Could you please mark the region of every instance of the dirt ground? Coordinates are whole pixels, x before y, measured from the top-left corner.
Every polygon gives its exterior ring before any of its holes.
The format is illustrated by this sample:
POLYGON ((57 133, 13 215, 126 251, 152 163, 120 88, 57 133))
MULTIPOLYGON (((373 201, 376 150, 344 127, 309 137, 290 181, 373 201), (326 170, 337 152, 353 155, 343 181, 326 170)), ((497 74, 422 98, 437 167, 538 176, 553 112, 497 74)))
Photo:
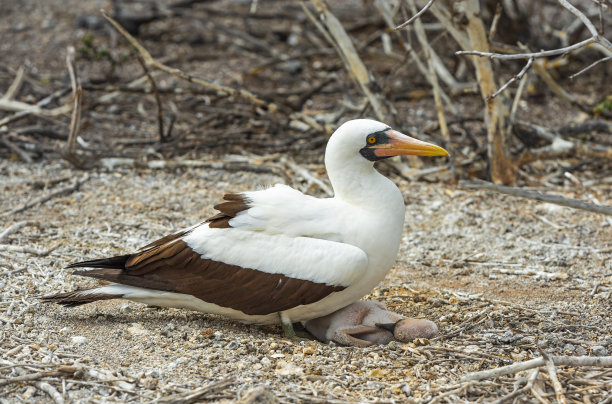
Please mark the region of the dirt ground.
MULTIPOLYGON (((69 83, 64 59, 66 46, 76 46, 78 71, 86 87, 78 156, 86 163, 112 156, 135 160, 111 160, 79 170, 60 157, 71 116, 29 118, 11 126, 11 140, 25 149, 33 161, 25 162, 6 148, 0 158, 0 402, 372 402, 493 402, 531 382, 531 389, 508 398, 506 402, 555 402, 555 374, 569 403, 611 403, 612 371, 601 367, 557 366, 556 371, 531 369, 466 381, 465 375, 545 356, 612 358, 612 223, 605 216, 490 192, 463 189, 443 175, 426 177, 426 181, 408 181, 383 166, 404 194, 406 205, 405 233, 397 261, 385 280, 366 299, 377 299, 400 314, 431 319, 440 327, 437 338, 368 348, 346 347, 312 341, 298 342, 282 339, 280 328, 243 325, 219 317, 175 309, 162 309, 124 301, 101 302, 71 309, 39 303, 39 296, 94 285, 92 280, 72 276, 65 266, 72 262, 129 252, 159 237, 208 217, 226 191, 239 192, 281 182, 322 197, 324 191, 291 169, 280 156, 287 156, 325 184, 326 180, 322 159, 326 133, 293 136, 290 143, 281 141, 273 119, 253 119, 252 108, 213 93, 176 94, 164 105, 175 117, 176 142, 158 143, 154 97, 125 91, 117 94, 104 86, 124 87, 143 72, 121 39, 104 27, 98 11, 105 1, 24 1, 18 6, 0 2, 0 94, 7 90, 21 64, 28 74, 18 99, 32 104, 69 83), (165 159, 206 161, 204 167, 142 168, 144 162, 165 159), (20 227, 3 237, 2 232, 15 224, 20 227)), ((325 74, 309 71, 309 80, 290 82, 297 70, 282 64, 272 73, 245 74, 268 60, 213 33, 221 27, 172 17, 143 26, 139 38, 165 62, 228 85, 245 86, 266 95, 276 89, 288 99, 325 80, 325 74)), ((519 176, 521 184, 584 201, 588 196, 562 175, 567 169, 577 173, 602 204, 612 205, 610 162, 569 160, 531 163, 519 176)), ((518 113, 544 125, 560 126, 587 118, 553 98, 535 105, 522 105, 518 113)), ((401 114, 421 128, 436 119, 431 98, 414 95, 399 105, 401 114)), ((337 82, 304 104, 301 112, 312 115, 337 113, 337 82)), ((598 74, 584 77, 582 99, 594 101, 592 88, 610 89, 610 82, 598 74)), ((404 68, 385 60, 375 65, 377 74, 406 75, 404 68)), ((406 88, 423 88, 418 82, 397 83, 390 79, 385 83, 396 97, 406 88)), ((345 90, 342 111, 349 111, 360 97, 354 87, 345 90)), ((208 12, 213 22, 232 13, 213 1, 208 12)), ((459 159, 471 156, 465 135, 453 145, 459 159)), ((160 76, 160 89, 182 86, 173 78, 160 76)), ((323 67, 339 68, 335 57, 317 57, 323 67)), ((355 22, 353 33, 364 36, 371 22, 355 22)), ((479 108, 478 98, 465 97, 461 108, 479 108)), ((292 30, 269 17, 274 30, 292 30)), ((69 93, 50 104, 57 107, 70 98, 69 93)), ((243 9, 251 3, 225 1, 243 9)), ((253 31, 265 31, 267 24, 255 24, 253 31)), ((367 54, 368 63, 381 55, 367 54)))
MULTIPOLYGON (((86 375, 42 378, 70 401, 149 401, 164 396, 192 391, 212 383, 231 380, 227 385, 204 396, 206 400, 241 399, 252 388, 264 386, 282 401, 377 400, 402 401, 409 397, 421 402, 454 389, 466 373, 531 359, 543 349, 554 355, 606 355, 612 352, 612 332, 610 320, 612 282, 612 230, 600 216, 570 209, 483 192, 468 191, 446 184, 398 183, 407 199, 405 235, 398 260, 388 277, 368 298, 380 300, 399 313, 433 319, 440 328, 439 337, 431 341, 363 349, 326 345, 316 342, 297 343, 282 339, 280 328, 241 325, 217 317, 181 310, 152 308, 124 301, 103 302, 72 309, 40 304, 35 296, 92 285, 93 281, 72 276, 64 267, 75 260, 125 253, 169 232, 211 215, 211 206, 221 198, 223 190, 241 191, 283 180, 279 177, 205 169, 161 171, 127 169, 110 172, 91 172, 79 190, 6 218, 5 226, 24 220, 33 223, 3 241, 13 250, 0 250, 2 305, 2 377, 16 376, 6 363, 32 363, 25 373, 66 366, 82 366, 86 375), (86 374, 90 369, 106 373, 105 377, 86 374)), ((67 184, 85 175, 60 162, 29 165, 4 161, 0 165, 3 196, 0 211, 5 212, 65 184, 42 185, 51 178, 66 178, 67 184)), ((591 397, 593 403, 603 398, 610 386, 609 372, 598 376, 584 369, 559 369, 569 397, 591 397), (575 382, 591 377, 589 386, 575 382)), ((513 375, 497 387, 490 380, 453 393, 463 399, 497 398, 516 381, 513 375)), ((50 400, 28 383, 13 383, 2 387, 3 400, 50 400)), ((611 195, 609 186, 600 188, 601 194, 611 195)))

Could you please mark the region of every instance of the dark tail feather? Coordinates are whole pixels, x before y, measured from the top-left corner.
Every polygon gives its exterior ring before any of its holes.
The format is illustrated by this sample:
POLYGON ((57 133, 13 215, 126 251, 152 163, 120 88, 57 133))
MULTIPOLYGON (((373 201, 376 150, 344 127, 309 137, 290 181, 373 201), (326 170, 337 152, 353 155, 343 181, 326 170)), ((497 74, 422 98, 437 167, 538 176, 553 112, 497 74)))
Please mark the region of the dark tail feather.
POLYGON ((125 265, 127 261, 131 255, 127 254, 129 255, 125 255, 107 258, 86 261, 74 263, 67 266, 66 268, 70 268, 87 267, 94 268, 117 269, 125 269, 125 265))
POLYGON ((107 300, 111 299, 122 298, 122 295, 115 295, 100 293, 86 293, 89 289, 84 290, 80 290, 62 293, 41 297, 40 300, 44 303, 56 303, 68 307, 74 307, 93 302, 100 300, 107 300))

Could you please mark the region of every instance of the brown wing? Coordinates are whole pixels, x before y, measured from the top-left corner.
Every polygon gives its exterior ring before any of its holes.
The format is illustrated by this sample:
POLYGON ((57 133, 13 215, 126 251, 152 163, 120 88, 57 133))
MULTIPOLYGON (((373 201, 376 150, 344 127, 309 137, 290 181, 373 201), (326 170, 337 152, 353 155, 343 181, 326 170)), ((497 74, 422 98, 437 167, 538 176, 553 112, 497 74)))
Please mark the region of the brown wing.
POLYGON ((249 202, 244 194, 224 194, 224 201, 214 206, 214 208, 220 212, 207 220, 210 228, 230 228, 229 221, 233 218, 240 212, 249 208, 249 202))
POLYGON ((263 315, 286 310, 296 306, 309 304, 320 300, 331 293, 343 290, 345 287, 313 282, 241 267, 203 258, 189 247, 183 240, 177 239, 163 244, 159 244, 138 253, 129 256, 124 262, 123 268, 105 268, 88 271, 77 272, 77 274, 92 277, 122 284, 152 289, 192 295, 204 301, 244 312, 249 315, 263 315))

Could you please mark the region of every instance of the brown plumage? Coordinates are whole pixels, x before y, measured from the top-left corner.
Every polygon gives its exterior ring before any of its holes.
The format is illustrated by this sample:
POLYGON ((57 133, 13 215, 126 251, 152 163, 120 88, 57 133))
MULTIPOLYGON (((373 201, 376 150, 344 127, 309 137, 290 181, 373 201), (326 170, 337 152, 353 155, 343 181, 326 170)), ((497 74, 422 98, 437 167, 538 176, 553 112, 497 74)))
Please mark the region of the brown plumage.
POLYGON ((233 218, 240 212, 249 208, 248 201, 243 194, 224 194, 224 201, 214 206, 214 208, 220 212, 207 220, 210 228, 231 228, 229 221, 233 218))
POLYGON ((80 294, 83 291, 77 290, 71 292, 61 293, 41 298, 44 303, 56 303, 68 307, 74 307, 100 300, 107 300, 119 298, 122 296, 96 293, 86 294, 80 294))
MULTIPOLYGON (((72 264, 69 268, 82 267, 93 267, 98 269, 83 271, 76 271, 75 274, 127 285, 156 290, 187 294, 207 302, 238 310, 250 315, 264 315, 311 303, 320 300, 331 293, 343 290, 343 286, 332 286, 246 268, 203 258, 180 239, 180 232, 172 236, 152 243, 138 253, 99 260, 95 260, 72 264), (180 272, 174 269, 181 268, 180 272)), ((55 302, 68 306, 75 306, 103 299, 118 298, 122 296, 92 295, 81 295, 73 292, 54 295, 43 298, 44 302, 55 302)))

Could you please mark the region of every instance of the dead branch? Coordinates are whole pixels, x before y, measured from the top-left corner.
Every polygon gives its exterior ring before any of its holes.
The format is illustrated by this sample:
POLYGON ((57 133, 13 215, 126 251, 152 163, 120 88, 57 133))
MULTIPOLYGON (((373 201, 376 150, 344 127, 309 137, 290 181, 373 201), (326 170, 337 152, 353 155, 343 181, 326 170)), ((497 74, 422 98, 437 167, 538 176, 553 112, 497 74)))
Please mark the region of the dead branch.
MULTIPOLYGON (((450 147, 451 143, 449 130, 447 125, 445 112, 441 100, 440 87, 433 62, 432 50, 428 42, 426 33, 420 20, 415 20, 415 31, 423 49, 427 60, 429 71, 434 94, 434 98, 441 134, 446 147, 450 147)), ((454 164, 454 158, 450 156, 450 166, 454 178, 456 175, 454 164)), ((410 0, 408 2, 412 12, 416 14, 416 6, 414 0, 410 0)), ((431 0, 428 7, 434 2, 431 0)), ((451 156, 454 154, 451 149, 451 156)))
POLYGON ((195 402, 202 398, 206 394, 214 390, 228 386, 235 382, 235 378, 229 378, 219 381, 213 382, 205 386, 192 390, 183 393, 175 394, 157 399, 146 403, 148 404, 169 403, 184 403, 186 404, 195 402))
MULTIPOLYGON (((428 69, 412 47, 409 42, 403 40, 398 31, 394 30, 394 33, 405 50, 410 56, 415 63, 418 70, 429 83, 432 84, 432 78, 429 73, 428 69)), ((375 0, 374 4, 389 28, 393 28, 394 26, 391 6, 388 1, 382 0, 375 0)), ((456 115, 458 112, 451 101, 449 96, 445 93, 443 89, 440 89, 440 95, 448 106, 452 113, 456 115)), ((452 83, 445 82, 446 84, 452 87, 452 83)))
POLYGON ((20 89, 24 78, 25 68, 22 64, 18 69, 15 78, 5 93, 1 98, 7 100, 13 99, 20 89))
POLYGON ((554 158, 563 156, 574 155, 596 158, 607 159, 612 158, 612 148, 604 146, 596 146, 569 141, 550 131, 542 127, 522 121, 514 123, 512 128, 513 132, 520 138, 526 134, 530 136, 535 136, 543 139, 550 143, 549 145, 531 150, 525 150, 518 158, 515 163, 519 167, 537 160, 554 158))
POLYGON ((532 387, 539 374, 539 368, 534 368, 530 373, 527 382, 523 388, 517 389, 510 393, 493 402, 492 404, 501 404, 505 403, 514 398, 531 390, 532 387))
POLYGON ((612 206, 590 204, 579 200, 563 197, 558 195, 544 194, 540 192, 533 192, 514 187, 503 186, 480 180, 475 180, 471 181, 460 181, 458 186, 470 189, 485 189, 509 195, 532 199, 544 202, 551 203, 576 209, 580 209, 605 215, 612 215, 612 206))
POLYGON ((71 86, 73 94, 73 106, 69 133, 64 154, 70 157, 66 159, 72 162, 77 160, 74 152, 77 138, 80 126, 81 108, 82 89, 79 82, 75 65, 75 51, 74 47, 70 46, 67 49, 66 62, 68 69, 71 82, 71 86))
POLYGON ((533 62, 534 58, 529 58, 528 62, 518 74, 514 76, 497 90, 496 92, 489 96, 488 100, 494 98, 502 92, 511 84, 515 81, 517 80, 521 80, 523 76, 524 76, 531 66, 533 62))
POLYGON ((37 372, 35 373, 21 375, 14 377, 10 378, 0 379, 0 386, 8 385, 9 384, 22 382, 29 381, 39 380, 46 377, 52 377, 56 376, 65 375, 71 373, 68 366, 60 366, 58 369, 54 370, 37 372))
POLYGON ((291 159, 283 157, 280 162, 286 165, 293 171, 305 179, 309 185, 314 184, 318 186, 328 197, 332 197, 334 194, 333 189, 327 184, 312 174, 305 168, 301 166, 291 159))
POLYGON ((139 63, 143 69, 148 80, 152 87, 157 107, 158 132, 161 143, 166 141, 164 129, 163 118, 163 111, 161 98, 159 93, 158 88, 154 79, 150 73, 145 62, 140 55, 137 59, 139 63))
POLYGON ((20 207, 14 209, 10 211, 0 214, 0 217, 5 217, 10 216, 28 209, 41 203, 43 203, 55 197, 67 195, 79 189, 80 186, 84 183, 91 177, 87 174, 73 184, 59 189, 52 192, 46 195, 38 197, 26 203, 20 207))
POLYGON ((59 404, 63 404, 65 401, 60 393, 50 384, 46 382, 35 382, 35 387, 47 394, 48 394, 51 399, 52 399, 54 403, 59 404))
POLYGON ((599 64, 603 62, 606 62, 612 60, 612 56, 608 56, 598 60, 592 63, 586 67, 575 73, 569 76, 570 79, 573 79, 579 75, 583 74, 584 73, 599 64))
MULTIPOLYGON (((70 112, 72 106, 65 105, 51 109, 43 109, 37 104, 32 105, 30 104, 18 101, 0 98, 0 109, 22 113, 25 115, 29 114, 48 117, 56 117, 70 112)), ((0 122, 0 126, 2 126, 10 121, 6 117, 0 122)))
POLYGON ((0 233, 0 242, 2 241, 10 235, 16 232, 20 229, 27 226, 39 225, 39 221, 22 221, 15 223, 10 226, 0 233))
POLYGON ((398 26, 394 28, 394 30, 398 30, 402 29, 406 27, 418 18, 428 10, 433 4, 435 0, 430 0, 421 10, 417 12, 409 19, 405 22, 398 26))
MULTIPOLYGON (((496 98, 490 98, 495 92, 495 83, 491 60, 482 58, 471 58, 475 66, 482 97, 485 102, 485 122, 487 129, 487 151, 490 167, 490 176, 493 182, 498 183, 509 184, 514 182, 514 171, 507 154, 508 149, 506 135, 505 120, 507 113, 502 101, 496 98)), ((467 30, 469 41, 472 49, 483 49, 487 51, 489 46, 483 22, 480 17, 480 6, 478 0, 464 0, 465 14, 468 19, 467 30)))
MULTIPOLYGON (((592 193, 588 191, 582 182, 576 176, 569 172, 565 172, 563 175, 576 185, 578 186, 582 193, 588 197, 594 205, 602 205, 601 201, 592 193)), ((606 218, 609 225, 612 226, 612 218, 606 218)))
MULTIPOLYGON (((397 38, 399 43, 410 56, 415 63, 418 70, 429 83, 433 86, 432 79, 428 69, 425 65, 416 51, 412 47, 409 41, 405 40, 399 31, 394 29, 394 25, 391 4, 385 0, 375 0, 374 5, 381 15, 389 28, 397 38)), ((449 87, 454 94, 461 93, 469 89, 476 89, 476 84, 472 82, 463 83, 457 81, 453 75, 447 69, 439 56, 435 52, 427 42, 427 44, 438 78, 443 81, 445 85, 449 87)), ((458 115, 458 111, 449 97, 441 87, 440 94, 449 109, 454 115, 458 115)))
POLYGON ((542 352, 545 361, 545 365, 552 385, 555 392, 556 399, 558 404, 567 404, 567 401, 563 393, 563 387, 558 379, 557 370, 553 360, 548 354, 542 352))
MULTIPOLYGON (((32 159, 29 154, 20 148, 15 144, 3 136, 0 136, 0 140, 0 144, 2 144, 14 153, 18 155, 24 162, 28 163, 32 163, 32 159)), ((0 130, 0 135, 7 133, 7 130, 0 130)))
POLYGON ((570 3, 566 0, 557 0, 562 6, 568 10, 578 18, 587 28, 591 34, 593 39, 598 43, 603 46, 607 49, 612 52, 612 42, 601 36, 599 32, 592 22, 580 11, 570 3))
MULTIPOLYGON (((528 361, 516 363, 506 366, 468 374, 461 379, 465 381, 470 380, 475 381, 490 378, 494 378, 508 374, 515 373, 543 366, 545 365, 546 361, 542 356, 528 361)), ((612 367, 612 356, 595 357, 587 356, 551 356, 550 359, 555 366, 566 366, 577 367, 581 366, 592 367, 612 367)))
POLYGON ((100 11, 103 15, 130 43, 139 52, 147 66, 160 70, 186 81, 208 88, 222 94, 226 94, 232 96, 239 97, 250 102, 256 106, 265 107, 268 111, 273 112, 278 110, 278 106, 273 103, 269 103, 261 99, 253 93, 244 89, 237 89, 227 86, 216 84, 200 78, 188 74, 178 69, 167 66, 153 58, 146 48, 145 48, 116 21, 103 10, 100 11))
MULTIPOLYGON (((319 14, 319 18, 328 33, 327 40, 333 40, 332 44, 337 50, 346 68, 353 78, 358 84, 362 92, 366 97, 371 105, 375 115, 379 120, 387 123, 392 126, 397 126, 395 112, 391 106, 387 104, 382 96, 378 91, 381 88, 377 85, 373 76, 368 70, 358 54, 350 38, 337 18, 329 9, 325 0, 310 0, 319 14)), ((303 9, 307 6, 302 5, 303 9)))
POLYGON ((507 54, 494 53, 486 51, 484 52, 469 50, 471 51, 459 51, 455 53, 458 55, 473 55, 495 59, 503 59, 508 60, 519 59, 546 58, 551 56, 562 55, 592 44, 597 44, 609 52, 612 52, 612 43, 598 32, 593 23, 580 11, 566 0, 557 0, 561 5, 577 17, 587 28, 591 34, 591 37, 572 45, 556 49, 545 51, 527 53, 507 54))
POLYGON ((581 123, 571 123, 567 126, 562 127, 558 131, 560 134, 573 137, 578 136, 582 134, 596 131, 610 134, 612 131, 612 122, 608 122, 604 120, 588 120, 581 123))
POLYGON ((555 94, 557 94, 560 98, 586 112, 590 112, 592 110, 590 108, 586 107, 572 94, 566 91, 562 86, 558 84, 546 68, 544 63, 540 59, 534 63, 534 69, 536 72, 555 94))
MULTIPOLYGON (((33 105, 25 103, 18 103, 14 101, 11 102, 3 101, 12 107, 10 109, 7 105, 7 109, 17 111, 14 115, 6 117, 0 120, 0 127, 3 126, 32 114, 40 116, 49 116, 54 117, 69 112, 70 108, 68 105, 49 110, 47 110, 41 108, 70 92, 70 88, 64 88, 59 90, 58 90, 33 105)), ((2 107, 2 100, 0 100, 0 110, 2 107)))
POLYGON ((593 38, 589 38, 576 44, 561 48, 545 51, 534 52, 526 53, 504 54, 492 52, 471 51, 458 51, 454 53, 457 55, 471 55, 490 58, 490 59, 513 60, 545 58, 560 55, 566 54, 573 51, 591 44, 595 42, 593 38))

